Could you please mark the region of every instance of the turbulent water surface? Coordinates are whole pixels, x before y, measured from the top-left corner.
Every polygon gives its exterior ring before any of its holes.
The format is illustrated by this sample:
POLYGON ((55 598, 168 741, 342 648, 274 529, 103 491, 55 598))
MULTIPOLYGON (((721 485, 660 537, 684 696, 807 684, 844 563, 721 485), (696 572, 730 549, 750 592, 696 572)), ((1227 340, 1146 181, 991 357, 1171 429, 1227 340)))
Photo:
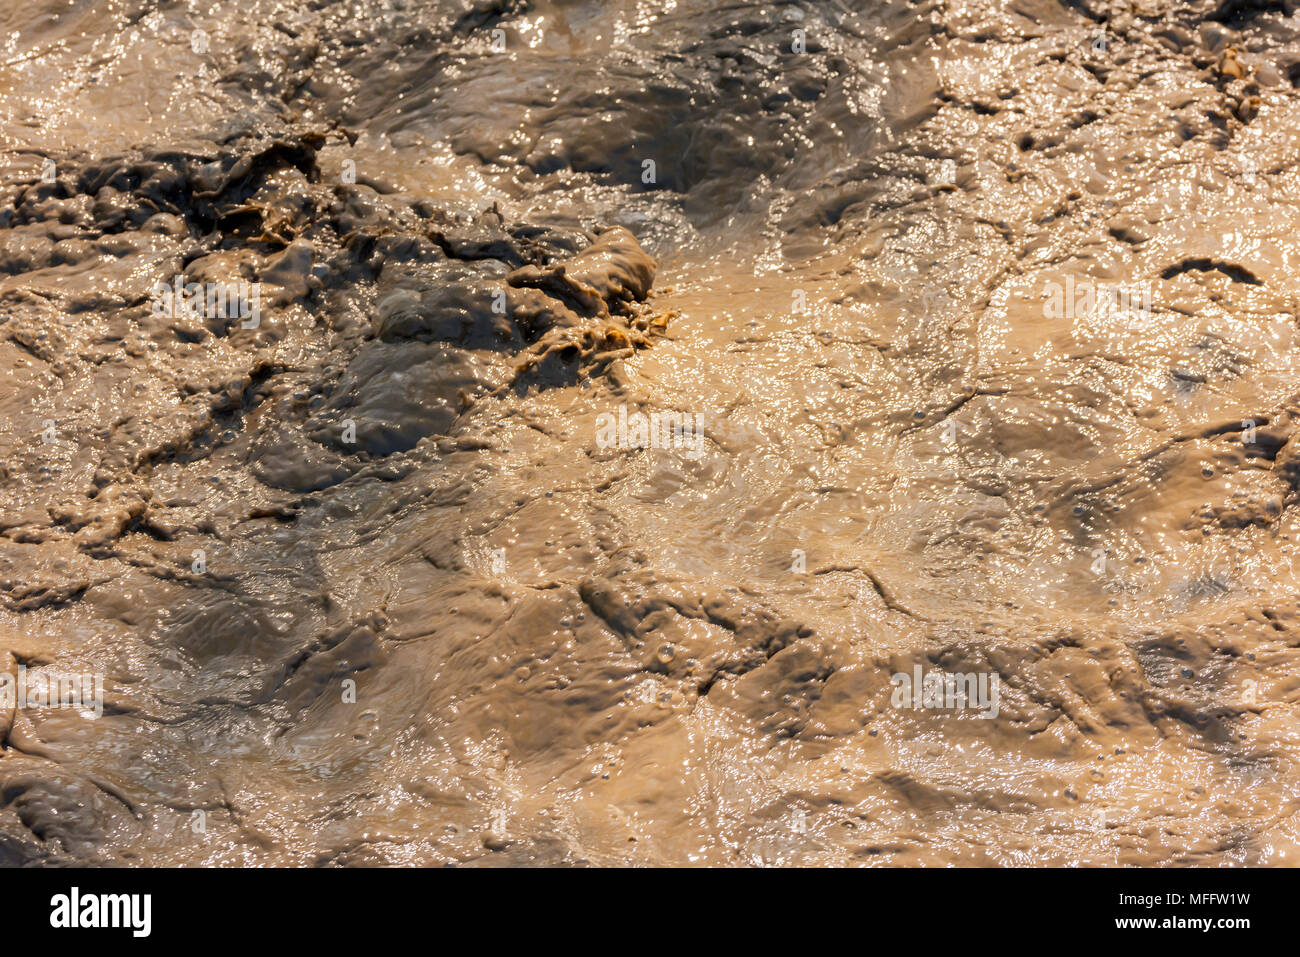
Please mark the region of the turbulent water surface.
POLYGON ((1296 571, 1300 508, 1300 21, 1291 2, 1120 0, 710 0, 14 0, 0 8, 0 664, 11 690, 77 674, 102 690, 102 713, 8 693, 0 717, 0 864, 1295 864, 1300 856, 1300 623, 1296 571), (980 702, 903 695, 914 676, 970 676, 980 702), (186 288, 255 293, 256 308, 184 307, 186 288))

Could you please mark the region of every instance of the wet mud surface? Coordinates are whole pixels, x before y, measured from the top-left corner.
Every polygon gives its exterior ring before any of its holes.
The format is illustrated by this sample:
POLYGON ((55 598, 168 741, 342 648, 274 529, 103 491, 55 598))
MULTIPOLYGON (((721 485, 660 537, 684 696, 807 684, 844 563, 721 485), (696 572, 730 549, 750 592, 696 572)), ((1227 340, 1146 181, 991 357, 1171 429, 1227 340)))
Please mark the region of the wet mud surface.
POLYGON ((0 664, 12 678, 84 672, 102 680, 102 714, 11 701, 0 713, 0 863, 125 865, 626 864, 746 865, 1295 864, 1300 853, 1300 523, 1300 18, 1286 2, 542 2, 37 0, 0 10, 0 664), (977 674, 998 689, 993 709, 899 706, 897 674, 977 674), (159 289, 256 288, 257 313, 167 308, 159 289))

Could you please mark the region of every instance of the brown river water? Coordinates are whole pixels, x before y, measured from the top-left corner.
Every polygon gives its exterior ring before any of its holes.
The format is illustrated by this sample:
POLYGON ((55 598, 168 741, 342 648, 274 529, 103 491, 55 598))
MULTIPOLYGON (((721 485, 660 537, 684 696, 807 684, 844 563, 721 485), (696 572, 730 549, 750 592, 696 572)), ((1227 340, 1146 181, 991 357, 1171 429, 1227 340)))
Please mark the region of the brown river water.
POLYGON ((1296 865, 1300 860, 1300 20, 1292 0, 806 0, 760 4, 692 0, 4 0, 0 24, 0 864, 161 865, 1296 865))

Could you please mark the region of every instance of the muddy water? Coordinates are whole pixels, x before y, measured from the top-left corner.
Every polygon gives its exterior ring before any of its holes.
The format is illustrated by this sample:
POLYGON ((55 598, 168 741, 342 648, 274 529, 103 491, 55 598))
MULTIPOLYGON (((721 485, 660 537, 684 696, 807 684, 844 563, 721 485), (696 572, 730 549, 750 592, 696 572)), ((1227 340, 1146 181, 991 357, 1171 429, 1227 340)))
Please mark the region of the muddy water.
POLYGON ((0 640, 10 693, 0 715, 0 861, 7 864, 1295 864, 1300 853, 1300 628, 1296 573, 1300 455, 1298 299, 1300 21, 1285 3, 927 2, 184 2, 36 0, 0 10, 0 446, 3 450, 0 640), (30 690, 82 674, 80 709, 30 690))

